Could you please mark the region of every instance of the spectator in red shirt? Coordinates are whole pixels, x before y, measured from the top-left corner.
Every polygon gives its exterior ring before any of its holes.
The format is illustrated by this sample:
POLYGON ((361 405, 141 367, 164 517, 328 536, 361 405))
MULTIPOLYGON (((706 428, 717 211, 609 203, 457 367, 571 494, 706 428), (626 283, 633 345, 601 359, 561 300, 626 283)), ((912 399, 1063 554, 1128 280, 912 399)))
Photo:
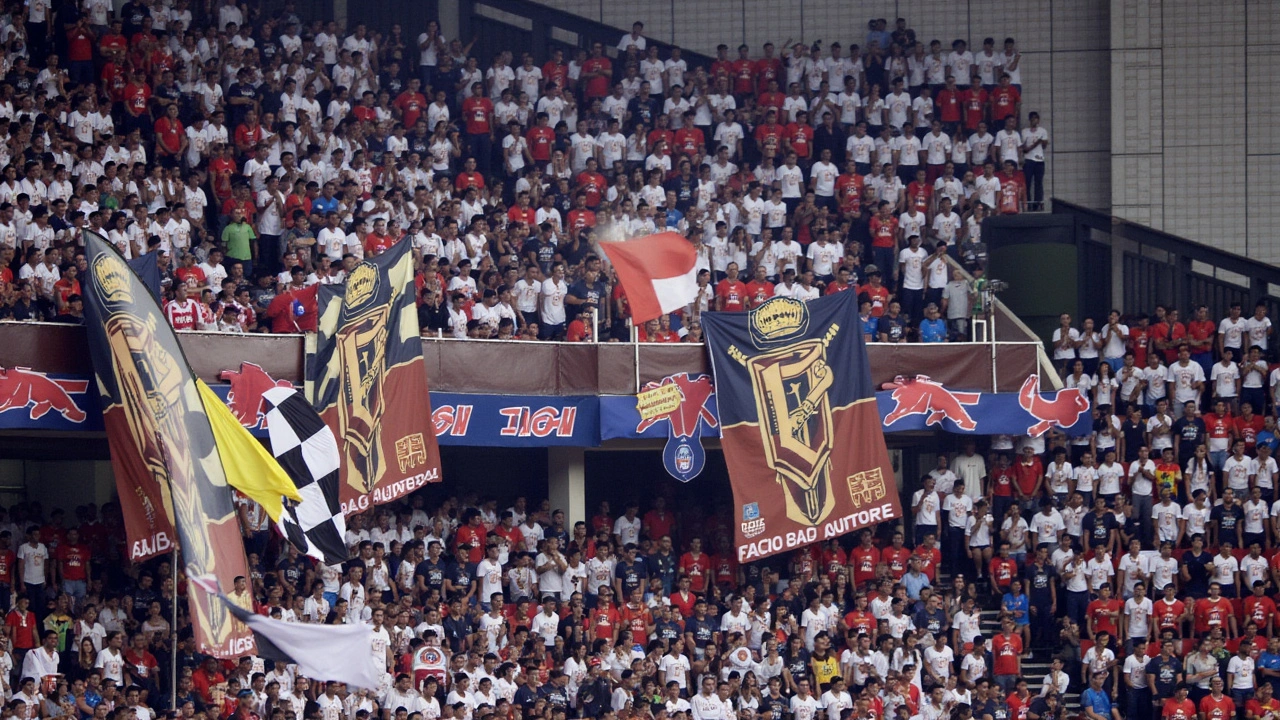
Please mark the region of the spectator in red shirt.
POLYGON ((1012 86, 1010 76, 1006 73, 1001 73, 999 84, 991 94, 991 117, 997 127, 1004 123, 1005 119, 1011 117, 1017 122, 1020 117, 1021 101, 1020 92, 1012 86))
POLYGON ((982 87, 979 76, 974 75, 970 87, 960 92, 960 99, 962 104, 963 120, 966 129, 973 132, 977 132, 981 123, 986 122, 988 117, 988 104, 989 100, 987 91, 982 87))
POLYGON ((1002 631, 992 638, 993 671, 997 684, 1004 688, 1011 688, 1021 673, 1020 657, 1024 649, 1021 636, 1015 632, 1015 623, 1012 617, 1005 617, 1002 622, 1002 631))
POLYGON ((483 174, 489 174, 491 167, 495 126, 493 114, 494 110, 493 102, 484 95, 484 87, 482 83, 477 82, 472 84, 471 95, 463 101, 461 109, 465 130, 466 152, 483 174))
POLYGON ((882 317, 888 306, 890 295, 888 288, 881 284, 881 273, 877 265, 871 264, 864 269, 867 277, 867 283, 858 288, 858 293, 861 300, 865 294, 865 299, 871 301, 871 316, 877 318, 882 317))
POLYGON ((459 173, 454 182, 455 188, 460 194, 470 189, 482 190, 485 186, 485 180, 484 175, 477 171, 478 162, 475 157, 468 157, 464 162, 464 171, 459 173))
POLYGON ((416 78, 411 78, 408 83, 408 87, 394 100, 394 105, 401 115, 401 124, 406 128, 412 128, 427 106, 427 100, 424 94, 420 92, 420 81, 416 78))
POLYGON ((746 310, 748 301, 748 287, 739 278, 739 265, 735 262, 730 262, 727 267, 726 277, 719 282, 716 287, 715 310, 720 311, 737 312, 746 310))
POLYGON ((646 512, 642 519, 643 527, 650 539, 659 539, 670 536, 674 533, 675 519, 673 515, 665 509, 666 497, 659 495, 653 499, 654 504, 653 508, 646 512))
POLYGON ((701 538, 694 537, 689 541, 690 550, 681 556, 678 567, 678 571, 681 576, 689 579, 691 592, 700 594, 706 591, 711 576, 712 562, 710 557, 702 552, 701 538))
POLYGON ((53 568, 56 582, 60 582, 63 591, 72 597, 78 606, 87 591, 87 584, 90 579, 91 559, 92 554, 88 545, 82 543, 77 528, 69 528, 64 542, 59 543, 54 551, 55 562, 53 568))
POLYGON ((1191 359, 1202 366, 1206 376, 1209 377, 1213 360, 1213 351, 1218 325, 1208 318, 1208 307, 1200 304, 1196 309, 1192 320, 1188 321, 1186 336, 1191 355, 1191 359))
POLYGON ((377 218, 374 222, 374 227, 373 231, 366 235, 364 241, 364 250, 367 257, 372 257, 385 252, 392 247, 394 241, 387 232, 385 219, 377 218))
POLYGON ((798 163, 807 170, 812 158, 812 147, 815 131, 808 121, 809 114, 805 111, 799 111, 796 115, 796 121, 787 125, 784 134, 784 148, 789 152, 794 152, 797 158, 798 163))
POLYGON ((37 621, 35 615, 29 609, 30 599, 24 594, 19 594, 14 609, 10 610, 6 617, 5 623, 10 632, 10 640, 14 650, 27 650, 36 647, 36 629, 37 621))
POLYGON ((744 97, 754 91, 756 79, 755 80, 756 63, 749 59, 749 47, 744 44, 738 47, 739 59, 732 62, 731 67, 733 82, 732 86, 735 96, 744 97))
POLYGON ((587 159, 585 170, 577 175, 575 179, 575 192, 585 200, 585 206, 593 211, 599 207, 603 199, 607 184, 606 178, 598 172, 596 159, 592 157, 587 159))
POLYGON ((138 130, 145 132, 151 124, 149 109, 149 103, 152 90, 145 80, 144 74, 139 70, 133 73, 130 81, 124 86, 122 94, 123 106, 125 112, 123 128, 125 134, 138 130))
POLYGON ((608 57, 604 56, 602 43, 597 42, 592 45, 591 57, 582 64, 580 79, 585 83, 584 96, 588 101, 594 98, 604 98, 609 92, 609 87, 612 76, 612 64, 608 57))
POLYGON ((763 57, 755 61, 755 73, 756 85, 755 92, 761 97, 769 88, 771 83, 777 83, 781 74, 782 66, 781 59, 774 57, 776 47, 772 42, 766 42, 762 48, 763 57))
MULTIPOLYGON (((890 268, 892 275, 897 265, 897 249, 898 219, 891 215, 891 204, 886 201, 881 201, 877 208, 877 214, 870 220, 869 224, 874 265, 878 268, 890 268)), ((866 272, 869 282, 872 275, 872 267, 867 267, 866 272)), ((879 314, 875 310, 875 304, 873 299, 873 315, 879 317, 883 312, 882 308, 879 314)), ((889 282, 885 282, 885 287, 893 289, 892 276, 889 282)))
POLYGON ((536 118, 536 125, 528 130, 526 136, 530 154, 535 161, 541 163, 549 163, 556 139, 555 132, 549 125, 549 115, 544 112, 538 112, 536 118))
POLYGON ((1013 469, 1018 497, 1024 511, 1029 515, 1035 512, 1043 487, 1044 473, 1043 464, 1040 458, 1036 455, 1033 447, 1028 445, 1023 447, 1022 457, 1013 469))
POLYGON ((307 287, 278 294, 267 307, 263 317, 271 321, 271 332, 276 333, 285 333, 314 332, 317 326, 317 299, 318 283, 307 287), (297 314, 300 307, 303 314, 297 314))

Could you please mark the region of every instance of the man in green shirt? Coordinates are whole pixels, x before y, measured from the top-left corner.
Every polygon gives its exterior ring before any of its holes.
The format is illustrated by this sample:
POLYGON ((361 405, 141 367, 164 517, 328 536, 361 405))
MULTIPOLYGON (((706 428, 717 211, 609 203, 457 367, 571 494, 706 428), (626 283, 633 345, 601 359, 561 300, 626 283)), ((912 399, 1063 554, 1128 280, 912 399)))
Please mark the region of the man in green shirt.
POLYGON ((252 277, 253 263, 257 256, 257 236, 255 230, 246 220, 243 208, 238 206, 233 208, 231 221, 222 231, 222 241, 227 259, 241 260, 244 268, 244 276, 252 277))

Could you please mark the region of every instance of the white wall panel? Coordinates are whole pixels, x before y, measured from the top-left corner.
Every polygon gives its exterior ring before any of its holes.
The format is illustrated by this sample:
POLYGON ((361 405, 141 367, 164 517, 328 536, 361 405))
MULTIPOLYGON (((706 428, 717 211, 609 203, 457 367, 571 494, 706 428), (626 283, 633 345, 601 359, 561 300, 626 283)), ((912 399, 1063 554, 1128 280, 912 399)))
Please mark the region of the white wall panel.
POLYGON ((1060 152, 1054 155, 1046 177, 1046 193, 1051 193, 1087 207, 1106 208, 1111 204, 1111 165, 1110 154, 1106 151, 1084 152, 1060 152))
POLYGON ((1162 46, 1163 29, 1162 24, 1162 0, 1112 0, 1110 16, 1111 28, 1110 42, 1112 50, 1125 49, 1153 48, 1162 46))
POLYGON ((1275 196, 1276 178, 1280 177, 1280 155, 1248 158, 1247 204, 1246 208, 1249 226, 1249 237, 1248 254, 1250 258, 1280 265, 1280 242, 1276 241, 1277 231, 1280 227, 1280 204, 1275 196))
POLYGON ((1050 2, 1026 2, 1019 0, 991 0, 984 2, 969 2, 970 29, 970 44, 975 51, 981 50, 983 38, 994 37, 998 48, 1002 47, 1003 38, 1010 36, 1014 37, 1024 52, 1040 52, 1051 50, 1050 37, 1050 2))
POLYGON ((1222 47, 1239 44, 1246 19, 1245 6, 1243 0, 1228 0, 1220 2, 1206 2, 1202 0, 1162 0, 1161 7, 1161 22, 1164 34, 1162 45, 1167 48, 1202 47, 1222 47))
MULTIPOLYGON (((715 56, 715 47, 722 42, 734 48, 744 40, 743 0, 697 0, 697 2, 682 2, 677 4, 677 21, 673 35, 674 43, 711 56, 715 56)), ((731 52, 731 56, 736 56, 736 52, 731 52)))
MULTIPOLYGON (((1110 58, 1106 51, 1080 51, 1076 52, 1056 52, 1052 54, 1053 72, 1051 112, 1041 111, 1041 115, 1051 121, 1045 123, 1051 131, 1051 146, 1059 151, 1111 151, 1111 99, 1110 86, 1104 81, 1109 72, 1110 58)), ((1023 106, 1028 110, 1038 109, 1029 99, 1023 106)))
POLYGON ((1247 41, 1250 46, 1261 45, 1273 45, 1280 44, 1280 13, 1275 0, 1246 0, 1246 26, 1245 30, 1247 41))
POLYGON ((1163 94, 1159 99, 1165 111, 1164 136, 1165 147, 1173 147, 1243 141, 1245 93, 1240 74, 1244 66, 1244 50, 1237 46, 1220 47, 1187 46, 1163 51, 1163 94))
MULTIPOLYGON (((776 47, 776 55, 780 56, 783 49, 783 43, 789 39, 796 41, 802 40, 803 32, 801 22, 801 14, 793 8, 784 8, 774 0, 744 0, 745 31, 746 43, 751 47, 752 57, 761 57, 763 43, 772 42, 776 47)), ((838 39, 847 47, 849 41, 862 36, 846 32, 846 37, 838 39)))
POLYGON ((1084 50, 1105 50, 1109 48, 1110 17, 1108 0, 1055 0, 1051 3, 1052 19, 1052 50, 1057 51, 1084 50))
POLYGON ((1250 46, 1246 58, 1247 67, 1246 74, 1247 133, 1248 153, 1280 153, 1280 133, 1276 133, 1276 121, 1280 114, 1280 83, 1277 79, 1277 70, 1280 66, 1280 45, 1250 46))

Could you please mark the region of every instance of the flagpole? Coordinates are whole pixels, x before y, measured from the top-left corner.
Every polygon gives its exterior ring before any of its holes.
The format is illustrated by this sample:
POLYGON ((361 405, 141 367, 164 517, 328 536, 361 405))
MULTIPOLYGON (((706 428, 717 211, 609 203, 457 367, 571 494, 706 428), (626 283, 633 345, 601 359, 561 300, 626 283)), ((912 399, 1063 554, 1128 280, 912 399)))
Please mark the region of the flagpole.
POLYGON ((175 543, 172 555, 172 576, 174 580, 172 606, 173 625, 171 627, 173 646, 171 650, 171 710, 178 710, 177 706, 178 646, 178 549, 175 543))

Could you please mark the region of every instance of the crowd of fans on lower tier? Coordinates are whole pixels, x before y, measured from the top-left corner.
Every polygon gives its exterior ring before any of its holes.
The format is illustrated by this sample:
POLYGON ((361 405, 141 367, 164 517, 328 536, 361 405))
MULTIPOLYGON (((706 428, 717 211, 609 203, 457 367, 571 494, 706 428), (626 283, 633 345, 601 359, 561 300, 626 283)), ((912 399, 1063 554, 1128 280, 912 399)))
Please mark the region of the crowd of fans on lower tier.
POLYGON ((723 501, 676 507, 663 492, 641 501, 602 502, 588 519, 571 523, 548 503, 465 494, 440 500, 423 492, 350 518, 346 540, 353 559, 340 565, 316 563, 282 541, 259 506, 240 497, 237 510, 252 570, 234 593, 258 612, 290 623, 369 623, 375 632, 370 652, 385 672, 380 688, 358 689, 301 678, 294 667, 254 657, 219 662, 196 653, 183 602, 170 609, 187 585, 165 558, 131 565, 117 505, 76 507, 75 520, 28 502, 0 515, 0 602, 14 602, 0 633, 0 684, 11 717, 219 717, 335 720, 504 720, 537 717, 745 720, 1000 718, 1222 718, 1264 718, 1279 711, 1280 645, 1275 606, 1280 587, 1279 437, 1273 417, 1203 415, 1167 420, 1162 399, 1147 423, 1137 406, 1116 431, 1106 420, 1084 439, 1059 435, 961 440, 960 452, 938 454, 935 467, 904 492, 905 518, 760 561, 737 562, 734 513, 723 501), (1225 427, 1229 453, 1221 462, 1217 435, 1205 427, 1225 427), (171 707, 173 663, 177 663, 177 707, 171 707))
POLYGON ((985 264, 982 217, 1042 208, 1047 131, 1021 101, 1021 55, 1013 38, 985 38, 975 54, 965 41, 920 40, 904 21, 873 20, 862 43, 796 43, 720 49, 710 65, 689 65, 678 48, 659 48, 637 27, 606 53, 605 42, 539 57, 519 49, 477 59, 469 42, 445 39, 434 21, 415 39, 398 26, 346 28, 302 16, 290 0, 277 13, 234 1, 129 0, 116 12, 106 0, 33 0, 0 13, 0 169, 0 320, 81 323, 84 232, 100 233, 127 258, 156 253, 167 315, 176 329, 233 332, 295 332, 315 326, 313 284, 340 283, 353 264, 407 237, 414 249, 422 333, 460 337, 671 342, 699 340, 701 312, 748 309, 777 294, 805 299, 850 289, 861 296, 870 341, 937 342, 965 337, 983 282, 954 274, 947 256, 973 271, 985 264), (633 329, 625 295, 598 242, 676 230, 697 247, 700 292, 689 307, 633 329))

